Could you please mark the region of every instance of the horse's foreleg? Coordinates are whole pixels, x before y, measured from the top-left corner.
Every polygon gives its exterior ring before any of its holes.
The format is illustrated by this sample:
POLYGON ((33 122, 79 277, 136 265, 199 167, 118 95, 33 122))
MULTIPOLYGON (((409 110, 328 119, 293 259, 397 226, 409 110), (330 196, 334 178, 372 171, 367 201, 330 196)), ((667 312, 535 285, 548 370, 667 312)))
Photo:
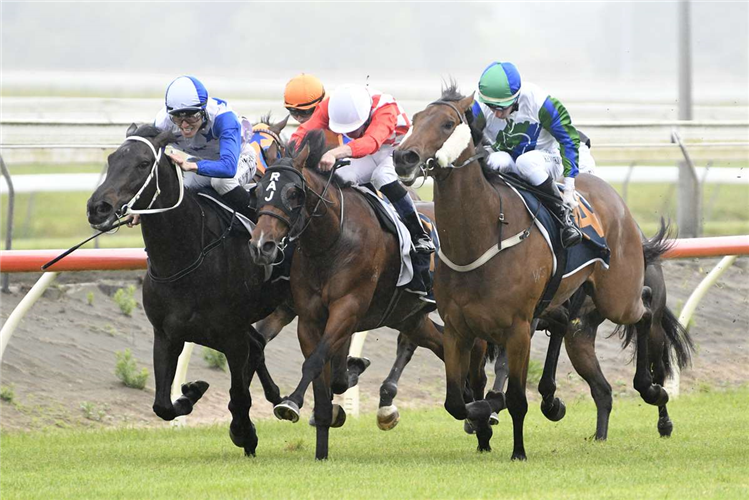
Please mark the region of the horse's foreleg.
POLYGON ((603 320, 597 310, 593 311, 570 323, 570 328, 565 337, 566 351, 575 370, 588 384, 597 409, 597 420, 595 440, 606 440, 610 415, 612 407, 612 390, 602 371, 596 355, 595 344, 597 328, 603 320))
POLYGON ((538 390, 542 397, 541 409, 546 418, 552 421, 559 421, 565 416, 566 410, 565 405, 559 398, 555 397, 556 387, 556 383, 555 378, 557 370, 558 361, 565 332, 565 327, 554 324, 550 329, 550 339, 542 375, 538 386, 538 390))
POLYGON ((505 387, 508 375, 508 367, 507 354, 505 348, 502 346, 498 346, 498 352, 494 367, 495 379, 492 389, 493 392, 505 392, 505 387))
POLYGON ((333 408, 330 387, 330 364, 326 364, 326 367, 321 375, 314 379, 313 383, 314 403, 314 424, 316 428, 316 451, 315 456, 316 460, 325 460, 328 458, 329 440, 329 432, 332 422, 333 408))
POLYGON ((530 324, 525 322, 516 323, 508 331, 506 346, 509 369, 508 389, 506 395, 506 404, 513 421, 513 434, 514 442, 512 460, 526 460, 524 445, 523 425, 528 406, 525 392, 530 350, 530 324))
POLYGON ((153 353, 154 375, 156 387, 153 410, 162 419, 170 421, 177 417, 191 413, 194 405, 202 396, 208 388, 208 383, 203 381, 190 382, 182 386, 183 395, 173 402, 171 400, 171 390, 175 375, 179 356, 184 346, 184 341, 172 342, 167 339, 164 333, 154 329, 154 342, 153 353))
POLYGON ((302 377, 296 389, 280 403, 274 407, 274 413, 277 418, 294 422, 299 420, 299 409, 303 407, 304 396, 309 386, 322 372, 324 365, 330 360, 331 354, 342 347, 344 343, 351 335, 354 327, 358 321, 358 309, 353 299, 342 299, 338 301, 337 307, 331 305, 324 332, 321 337, 319 326, 309 321, 300 320, 298 328, 298 335, 302 351, 306 358, 302 368, 302 377))
POLYGON ((282 330, 286 326, 296 317, 296 312, 292 310, 290 306, 284 303, 280 305, 269 315, 265 318, 255 323, 254 327, 257 331, 264 339, 266 344, 275 338, 282 330))
POLYGON ((230 425, 230 436, 234 445, 244 448, 246 456, 254 456, 258 441, 256 430, 250 419, 249 414, 251 406, 250 381, 249 377, 254 371, 253 363, 257 363, 257 354, 253 354, 247 337, 239 336, 230 336, 230 340, 225 344, 224 349, 231 375, 230 400, 228 407, 232 415, 232 421, 230 425))

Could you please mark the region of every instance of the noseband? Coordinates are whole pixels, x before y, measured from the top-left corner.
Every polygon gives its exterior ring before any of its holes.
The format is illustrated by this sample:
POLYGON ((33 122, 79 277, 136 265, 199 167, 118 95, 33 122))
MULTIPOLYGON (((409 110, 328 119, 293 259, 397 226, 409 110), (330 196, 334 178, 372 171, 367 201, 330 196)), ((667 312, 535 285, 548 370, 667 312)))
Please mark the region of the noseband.
MULTIPOLYGON (((318 193, 308 185, 303 174, 293 167, 282 165, 275 165, 268 168, 263 179, 269 176, 270 181, 261 180, 260 184, 263 188, 263 192, 258 195, 265 194, 267 184, 280 179, 282 174, 290 174, 299 180, 293 181, 287 180, 280 189, 281 195, 273 201, 275 190, 264 199, 269 204, 281 210, 286 216, 271 211, 265 210, 258 211, 258 218, 262 215, 267 215, 282 221, 289 229, 289 234, 283 237, 280 242, 276 244, 278 249, 282 252, 286 249, 287 245, 298 240, 309 226, 313 218, 325 216, 328 207, 334 204, 333 200, 325 199, 335 174, 335 170, 347 162, 337 161, 334 165, 329 178, 322 192, 318 193), (291 233, 298 224, 306 203, 308 192, 319 198, 306 222, 302 228, 294 234, 291 233), (288 191, 293 187, 300 188, 303 194, 301 202, 297 208, 291 207, 286 198, 288 191), (326 209, 323 213, 317 213, 322 202, 326 209)), ((343 193, 338 186, 341 201, 340 222, 341 230, 343 223, 343 193)))
POLYGON ((184 194, 182 171, 178 165, 174 164, 179 184, 179 198, 175 205, 165 208, 160 208, 152 209, 153 204, 161 193, 159 182, 158 166, 162 156, 163 149, 156 150, 151 141, 139 136, 130 136, 125 139, 125 142, 132 141, 138 141, 148 145, 155 158, 149 175, 139 190, 128 203, 124 204, 115 214, 119 220, 130 214, 152 214, 165 212, 176 208, 181 204, 184 194), (145 189, 154 177, 156 178, 156 189, 154 195, 146 209, 132 209, 133 205, 137 202, 145 189))
MULTIPOLYGON (((470 143, 470 128, 463 113, 450 101, 439 100, 431 103, 426 107, 439 105, 446 106, 452 109, 458 116, 461 122, 453 131, 453 132, 437 151, 434 155, 418 165, 424 178, 426 178, 429 172, 435 170, 435 168, 450 169, 446 179, 454 169, 460 169, 477 160, 486 156, 485 152, 481 150, 469 158, 465 161, 458 165, 453 164, 454 159, 449 157, 447 149, 455 145, 450 142, 457 143, 464 139, 458 136, 468 131, 468 140, 470 143), (463 126, 466 128, 458 130, 463 126), (448 155, 447 159, 444 155, 448 155)), ((468 145, 467 143, 458 154, 462 153, 468 145)))

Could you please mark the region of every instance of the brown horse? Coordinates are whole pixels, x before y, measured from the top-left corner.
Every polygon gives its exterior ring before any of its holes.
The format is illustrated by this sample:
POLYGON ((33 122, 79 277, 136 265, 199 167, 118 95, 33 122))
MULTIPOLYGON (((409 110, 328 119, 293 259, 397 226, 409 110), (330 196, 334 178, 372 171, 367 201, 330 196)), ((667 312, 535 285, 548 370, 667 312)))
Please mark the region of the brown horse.
MULTIPOLYGON (((415 179, 421 168, 434 178, 434 197, 443 254, 460 266, 472 263, 508 235, 520 244, 509 245, 478 268, 467 272, 457 272, 439 260, 434 286, 439 312, 445 320, 444 343, 447 382, 445 407, 454 418, 473 420, 481 452, 490 450, 491 429, 488 423, 491 412, 507 407, 513 421, 514 442, 512 459, 526 459, 522 426, 527 409, 525 390, 530 348, 531 328, 535 309, 551 276, 552 256, 520 198, 506 185, 489 181, 483 174, 470 133, 466 134, 466 112, 473 104, 473 96, 464 97, 451 85, 438 100, 414 116, 412 132, 394 154, 397 173, 407 182, 415 179), (476 336, 505 347, 508 357, 509 380, 506 394, 490 392, 485 400, 466 404, 461 389, 469 364, 469 354, 476 336)), ((647 403, 661 406, 669 399, 666 390, 654 384, 648 364, 648 335, 652 315, 649 308, 650 290, 643 285, 646 260, 653 252, 643 245, 638 227, 621 198, 607 183, 593 176, 581 174, 576 185, 594 207, 600 219, 612 252, 609 270, 595 263, 562 280, 550 307, 555 308, 567 301, 585 282, 599 314, 615 323, 635 326, 627 329, 627 342, 637 333, 637 368, 633 385, 647 403)))
MULTIPOLYGON (((361 193, 337 182, 334 175, 318 171, 316 167, 325 148, 325 139, 321 131, 312 131, 307 135, 299 151, 275 164, 260 183, 258 199, 265 201, 259 212, 258 224, 252 241, 251 253, 256 263, 272 264, 288 240, 296 240, 298 245, 292 265, 291 282, 295 308, 299 316, 298 335, 305 359, 301 381, 291 395, 273 409, 278 418, 297 422, 309 383, 314 385, 314 418, 317 430, 316 459, 327 459, 329 430, 333 421, 329 361, 345 349, 353 332, 387 326, 398 330, 418 345, 426 347, 443 359, 442 336, 436 325, 428 318, 429 304, 415 295, 396 288, 400 268, 399 245, 397 237, 382 229, 373 209, 361 193)), ((484 391, 482 386, 473 390, 480 399, 484 391)), ((483 363, 475 363, 480 367, 484 382, 483 363)), ((333 385, 333 392, 344 390, 333 385)))

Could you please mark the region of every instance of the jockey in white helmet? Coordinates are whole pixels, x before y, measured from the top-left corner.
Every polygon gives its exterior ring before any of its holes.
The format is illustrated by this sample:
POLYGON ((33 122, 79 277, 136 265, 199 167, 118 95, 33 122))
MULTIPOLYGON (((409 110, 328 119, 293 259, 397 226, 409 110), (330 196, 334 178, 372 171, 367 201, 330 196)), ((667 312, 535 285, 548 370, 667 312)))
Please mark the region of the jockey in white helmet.
POLYGON ((410 121, 404 111, 392 96, 361 85, 345 85, 336 89, 329 99, 321 101, 309 120, 301 124, 290 140, 299 144, 308 131, 316 129, 328 130, 345 136, 350 141, 326 152, 321 159, 319 168, 324 171, 330 170, 337 159, 350 158, 351 164, 340 168, 335 173, 345 182, 364 184, 370 182, 389 199, 410 233, 415 251, 424 254, 432 253, 435 249, 430 237, 423 227, 412 200, 400 182, 395 171, 392 156, 394 148, 399 144, 410 128, 410 121))

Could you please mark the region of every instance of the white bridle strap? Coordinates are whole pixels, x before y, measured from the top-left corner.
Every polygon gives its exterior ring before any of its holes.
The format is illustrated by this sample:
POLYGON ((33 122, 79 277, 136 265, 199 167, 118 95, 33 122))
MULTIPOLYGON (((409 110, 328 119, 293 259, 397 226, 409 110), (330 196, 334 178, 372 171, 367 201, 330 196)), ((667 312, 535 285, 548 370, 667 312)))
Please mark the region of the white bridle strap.
POLYGON ((165 212, 176 208, 182 203, 184 192, 182 171, 179 166, 175 164, 179 185, 179 198, 176 204, 170 207, 153 209, 151 208, 157 198, 161 193, 159 184, 158 167, 161 158, 162 150, 156 150, 151 141, 139 136, 130 136, 125 139, 125 142, 135 140, 147 144, 153 153, 155 158, 150 174, 140 189, 129 202, 122 207, 122 217, 131 214, 152 214, 165 212), (154 176, 156 177, 156 190, 151 201, 146 209, 132 209, 133 205, 138 201, 142 193, 149 184, 154 176))

